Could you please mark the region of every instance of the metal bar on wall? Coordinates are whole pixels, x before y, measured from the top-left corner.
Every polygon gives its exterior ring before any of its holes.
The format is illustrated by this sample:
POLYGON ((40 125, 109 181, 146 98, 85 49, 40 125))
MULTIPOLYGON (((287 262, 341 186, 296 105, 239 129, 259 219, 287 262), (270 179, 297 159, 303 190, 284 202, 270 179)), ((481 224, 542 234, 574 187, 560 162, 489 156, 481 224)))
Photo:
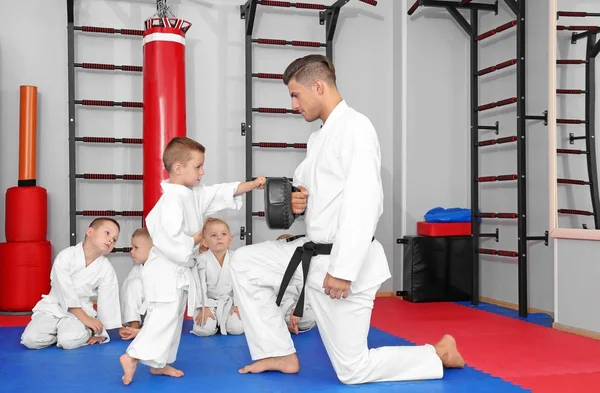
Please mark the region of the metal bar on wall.
POLYGON ((517 134, 517 194, 518 208, 517 212, 518 216, 518 295, 519 303, 518 305, 520 317, 527 317, 528 313, 528 285, 527 232, 527 179, 526 175, 527 171, 526 126, 526 82, 525 78, 526 68, 525 58, 526 54, 525 5, 526 2, 521 0, 517 3, 518 7, 518 14, 516 15, 517 25, 517 134))
POLYGON ((587 40, 586 57, 587 61, 585 67, 586 73, 585 78, 585 82, 587 94, 585 96, 585 133, 586 147, 588 152, 587 159, 588 173, 590 184, 590 190, 595 229, 600 229, 600 213, 598 210, 600 207, 600 202, 598 182, 598 173, 596 164, 597 158, 596 154, 595 135, 595 49, 597 38, 597 34, 589 35, 587 40))
POLYGON ((478 251, 480 240, 479 236, 480 232, 480 227, 478 219, 479 201, 479 182, 477 181, 479 174, 479 155, 478 142, 479 136, 478 101, 478 79, 477 75, 478 67, 478 11, 472 8, 470 25, 471 29, 470 38, 470 50, 471 108, 471 142, 470 146, 471 150, 471 218, 473 245, 473 265, 472 288, 472 298, 471 302, 474 306, 479 304, 479 255, 478 251))
POLYGON ((72 246, 76 245, 77 241, 76 192, 76 137, 75 88, 75 69, 74 65, 75 61, 74 36, 74 0, 67 0, 67 12, 68 52, 68 94, 69 128, 69 212, 70 244, 72 246))

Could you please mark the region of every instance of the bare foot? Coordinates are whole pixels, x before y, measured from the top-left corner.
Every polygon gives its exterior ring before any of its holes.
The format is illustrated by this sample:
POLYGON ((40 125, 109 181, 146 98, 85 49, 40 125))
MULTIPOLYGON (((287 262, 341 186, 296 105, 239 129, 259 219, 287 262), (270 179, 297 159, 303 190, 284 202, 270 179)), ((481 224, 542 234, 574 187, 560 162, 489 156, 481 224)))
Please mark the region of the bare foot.
POLYGON ((155 375, 164 375, 178 378, 184 376, 184 372, 169 365, 164 366, 166 367, 160 368, 150 368, 150 372, 155 375))
POLYGON ((120 358, 120 362, 122 366, 124 371, 124 375, 122 376, 122 380, 124 385, 129 385, 131 382, 135 373, 138 361, 138 360, 133 358, 127 354, 123 354, 120 358))
POLYGON ((442 338, 435 346, 436 352, 442 361, 444 367, 449 368, 463 368, 465 364, 464 360, 461 355, 458 351, 455 339, 451 335, 445 334, 442 338))
POLYGON ((298 373, 299 369, 299 361, 296 354, 285 355, 287 356, 267 358, 259 360, 250 365, 248 365, 239 370, 239 373, 245 374, 246 373, 260 373, 266 371, 279 371, 283 373, 290 373, 288 374, 298 373))

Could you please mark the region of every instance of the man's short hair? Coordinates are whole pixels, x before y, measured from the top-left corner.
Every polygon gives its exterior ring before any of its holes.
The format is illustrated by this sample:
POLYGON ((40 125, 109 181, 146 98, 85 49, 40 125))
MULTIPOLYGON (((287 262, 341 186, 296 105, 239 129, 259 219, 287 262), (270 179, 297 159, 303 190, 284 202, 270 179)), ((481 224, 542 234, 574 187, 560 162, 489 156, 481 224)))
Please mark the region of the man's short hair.
POLYGON ((205 153, 205 147, 196 141, 186 137, 174 137, 167 145, 163 153, 163 163, 166 170, 170 173, 175 163, 178 162, 185 163, 191 159, 191 154, 195 151, 201 153, 205 153))
POLYGON ((298 84, 308 85, 317 79, 321 79, 331 86, 336 86, 336 79, 335 68, 331 60, 327 57, 323 55, 312 54, 301 58, 298 58, 288 65, 283 75, 283 81, 286 86, 293 78, 298 84))
POLYGON ((111 218, 107 217, 100 217, 95 219, 89 224, 89 228, 97 229, 99 226, 106 222, 110 222, 117 226, 117 227, 120 233, 120 227, 119 223, 115 220, 111 218))
POLYGON ((143 228, 139 228, 134 231, 131 238, 133 239, 136 238, 145 238, 148 240, 152 241, 151 237, 147 228, 145 227, 141 227, 143 228))

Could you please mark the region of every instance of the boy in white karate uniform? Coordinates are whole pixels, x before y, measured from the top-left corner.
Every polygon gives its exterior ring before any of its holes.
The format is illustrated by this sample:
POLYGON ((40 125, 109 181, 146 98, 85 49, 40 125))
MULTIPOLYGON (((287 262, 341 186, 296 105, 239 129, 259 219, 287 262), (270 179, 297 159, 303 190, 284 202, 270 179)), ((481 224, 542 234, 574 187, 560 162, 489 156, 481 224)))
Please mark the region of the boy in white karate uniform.
POLYGON ((63 349, 75 349, 87 344, 108 343, 110 339, 107 330, 121 327, 118 280, 113 266, 104 255, 112 251, 119 235, 120 227, 115 220, 108 218, 97 218, 91 222, 86 231, 85 238, 82 242, 61 251, 54 260, 51 272, 51 289, 49 294, 43 296, 34 308, 32 318, 21 336, 21 343, 29 349, 42 349, 55 344, 63 349), (93 306, 93 299, 97 295, 97 312, 93 306))
POLYGON ((186 305, 188 314, 192 316, 198 308, 202 306, 200 299, 200 287, 196 274, 192 273, 198 254, 203 216, 227 209, 238 209, 242 206, 241 194, 264 186, 266 179, 262 176, 251 182, 236 182, 207 186, 199 185, 204 172, 205 147, 193 140, 185 137, 176 137, 169 142, 163 153, 163 162, 170 178, 160 184, 164 192, 146 218, 146 226, 154 243, 143 269, 143 285, 147 303, 147 313, 142 328, 120 359, 124 372, 122 380, 126 386, 132 381, 138 362, 148 365, 152 374, 179 377, 183 376, 183 372, 170 366, 176 360, 186 305))
POLYGON ((124 340, 130 340, 136 337, 142 325, 146 313, 147 305, 143 290, 142 273, 144 264, 148 258, 150 250, 153 245, 149 234, 147 228, 139 228, 132 234, 131 243, 131 254, 134 265, 125 279, 121 287, 121 310, 123 325, 119 330, 120 337, 124 340))
POLYGON ((243 324, 239 314, 238 308, 235 304, 231 282, 230 269, 230 261, 233 251, 228 249, 233 241, 228 224, 219 218, 210 217, 206 219, 202 231, 202 244, 208 249, 199 256, 196 267, 199 279, 202 284, 203 297, 206 305, 203 310, 199 309, 194 316, 194 323, 191 333, 203 337, 215 335, 219 330, 222 335, 241 335, 243 331, 243 324))
POLYGON ((349 106, 337 90, 335 69, 330 59, 322 55, 309 55, 295 60, 286 68, 283 78, 292 100, 292 108, 310 122, 320 119, 324 124, 308 138, 306 157, 293 174, 294 184, 300 191, 291 194, 291 209, 296 214, 304 212, 307 235, 283 246, 274 242, 257 243, 238 249, 232 261, 232 282, 244 324, 245 334, 254 363, 240 369, 240 373, 258 373, 270 370, 296 374, 300 367, 294 344, 285 325, 277 322, 278 309, 273 299, 284 277, 291 277, 290 285, 305 285, 306 298, 314 311, 322 340, 338 379, 345 384, 358 384, 372 382, 438 379, 443 377, 444 367, 465 367, 453 336, 445 335, 435 345, 368 347, 367 339, 375 296, 382 283, 391 277, 388 262, 382 246, 374 237, 379 218, 383 210, 383 195, 380 146, 376 131, 369 119, 349 106), (292 256, 297 248, 311 259, 300 265, 290 264, 292 256), (303 265, 310 269, 303 271, 303 265))
MULTIPOLYGON (((241 335, 243 331, 243 323, 236 302, 231 282, 230 261, 234 254, 229 248, 232 242, 232 238, 228 224, 220 219, 211 217, 206 219, 202 232, 203 236, 202 243, 209 249, 198 258, 197 269, 203 288, 204 296, 207 301, 208 306, 197 311, 194 321, 192 333, 199 336, 212 336, 218 331, 224 335, 241 335)), ((297 333, 310 330, 316 323, 310 306, 305 305, 303 317, 293 316, 294 306, 300 293, 300 288, 291 286, 287 289, 280 308, 284 311, 284 317, 291 333, 297 333)), ((283 235, 277 239, 286 240, 287 236, 283 235)))

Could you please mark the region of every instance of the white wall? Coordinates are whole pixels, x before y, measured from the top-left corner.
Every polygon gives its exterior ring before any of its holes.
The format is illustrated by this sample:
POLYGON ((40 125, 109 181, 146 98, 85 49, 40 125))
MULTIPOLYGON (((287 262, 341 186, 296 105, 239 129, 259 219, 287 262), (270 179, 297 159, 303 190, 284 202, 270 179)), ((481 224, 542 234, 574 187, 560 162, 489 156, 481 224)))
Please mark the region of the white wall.
MULTIPOLYGON (((66 1, 43 2, 25 0, 13 3, 10 13, 16 15, 27 14, 31 23, 24 32, 16 18, 9 18, 0 28, 1 72, 0 77, 1 99, 0 190, 17 184, 16 164, 18 159, 18 89, 20 84, 33 84, 39 87, 38 184, 46 188, 49 195, 49 238, 53 246, 53 255, 69 245, 68 206, 68 137, 66 1), (21 31, 17 39, 13 38, 15 31, 21 31)), ((176 14, 194 24, 186 36, 187 134, 207 146, 205 183, 243 180, 245 175, 244 140, 240 133, 240 123, 245 121, 244 58, 244 21, 240 19, 239 0, 202 1, 198 0, 169 0, 176 14)), ((370 117, 378 132, 382 148, 385 210, 376 234, 393 266, 392 194, 393 170, 393 125, 392 2, 380 1, 376 8, 353 0, 344 7, 338 23, 334 51, 340 90, 350 105, 370 117)), ((155 0, 76 0, 75 24, 140 29, 144 20, 155 12, 155 0)), ((324 41, 324 27, 319 25, 317 12, 259 6, 254 37, 276 38, 324 41)), ((140 38, 76 33, 76 61, 142 65, 142 56, 140 38)), ((142 101, 142 74, 77 71, 76 98, 142 101)), ((77 108, 77 134, 81 136, 142 137, 141 110, 77 108)), ((77 158, 78 172, 141 174, 142 164, 141 146, 79 145, 77 158)), ((79 181, 77 209, 141 210, 141 184, 79 181)), ((318 123, 307 124, 300 118, 254 115, 255 141, 305 142, 310 132, 318 128, 318 123)), ((255 175, 292 176, 293 170, 303 157, 303 152, 291 150, 263 150, 254 151, 255 175)), ((287 47, 255 47, 254 72, 282 73, 286 65, 298 56, 317 51, 287 47)), ((277 82, 255 81, 254 106, 289 107, 291 103, 285 86, 277 82)), ((239 239, 240 228, 244 223, 244 207, 241 211, 224 214, 233 229, 234 249, 246 243, 239 239)), ((131 233, 140 223, 139 218, 121 219, 122 231, 118 246, 128 246, 131 233)), ((275 238, 281 232, 269 231, 261 218, 255 218, 254 242, 275 238)), ((121 280, 131 266, 130 257, 114 255, 110 257, 121 280)), ((80 241, 89 218, 79 218, 77 236, 80 241)), ((262 210, 263 192, 255 192, 254 210, 262 210)), ((289 230, 295 233, 303 233, 304 226, 299 222, 289 230)), ((1 240, 4 240, 4 219, 0 223, 1 240)), ((383 291, 391 290, 391 280, 382 287, 383 291)), ((4 197, 0 209, 4 216, 4 197)))
MULTIPOLYGON (((469 37, 444 9, 420 8, 409 18, 404 11, 398 24, 407 21, 407 67, 406 136, 407 140, 406 215, 406 234, 416 234, 416 224, 428 210, 437 206, 470 208, 470 120, 469 37)), ((547 104, 547 64, 545 53, 547 34, 547 6, 541 2, 528 2, 526 35, 527 43, 527 114, 541 115, 547 104)), ((530 122, 527 127, 528 141, 528 235, 542 235, 548 228, 548 212, 547 149, 546 127, 540 122, 530 122)), ((480 288, 482 296, 516 304, 518 300, 516 259, 480 256, 480 288)), ((529 306, 551 311, 553 307, 552 247, 545 247, 543 243, 529 242, 529 306)), ((479 69, 516 57, 516 30, 514 28, 480 42, 479 69)), ((516 66, 479 78, 480 105, 516 95, 516 66)), ((482 211, 499 212, 517 212, 516 182, 480 185, 480 207, 482 211)), ((516 144, 480 149, 480 176, 516 173, 516 144)), ((498 137, 489 131, 481 131, 480 140, 516 135, 516 105, 480 112, 480 124, 493 124, 496 120, 500 121, 500 133, 498 137)), ((517 250, 517 223, 504 220, 483 220, 481 232, 492 232, 500 228, 500 242, 482 238, 481 247, 511 250, 517 250)), ((501 0, 499 14, 480 11, 479 32, 484 32, 514 19, 514 15, 501 0)), ((460 11, 466 20, 470 22, 470 12, 460 11)))

